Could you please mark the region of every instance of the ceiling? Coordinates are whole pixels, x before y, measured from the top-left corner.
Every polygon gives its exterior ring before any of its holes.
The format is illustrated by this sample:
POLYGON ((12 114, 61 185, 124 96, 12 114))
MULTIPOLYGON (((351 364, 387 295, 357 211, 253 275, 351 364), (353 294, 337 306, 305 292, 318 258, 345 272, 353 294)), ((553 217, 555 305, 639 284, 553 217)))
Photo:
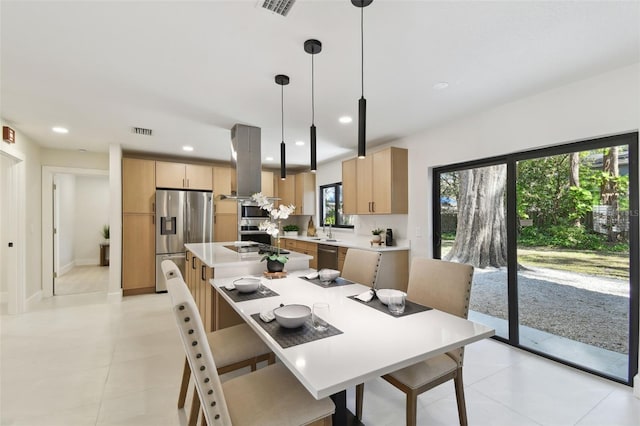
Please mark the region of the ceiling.
MULTIPOLYGON (((261 127, 263 165, 278 167, 281 136, 280 86, 274 83, 275 74, 289 74, 292 83, 284 88, 284 127, 288 165, 303 167, 309 163, 309 127, 311 123, 311 57, 303 49, 304 40, 315 37, 323 43, 323 51, 315 56, 315 121, 318 131, 318 162, 354 153, 357 141, 357 102, 360 96, 360 10, 347 1, 297 1, 286 18, 264 10, 257 0, 188 2, 152 1, 67 1, 1 1, 1 115, 43 147, 107 152, 109 143, 122 144, 122 149, 228 161, 230 129, 236 122, 261 127), (151 137, 132 134, 132 126, 154 129, 151 137), (68 127, 68 135, 52 134, 52 126, 68 127), (347 126, 338 122, 339 116, 349 115, 355 120, 347 126), (182 151, 183 144, 195 147, 192 153, 182 151)), ((367 143, 369 147, 396 139, 469 113, 640 61, 640 2, 541 1, 410 1, 376 0, 364 10, 364 90, 367 101, 367 143), (444 80, 450 84, 446 90, 434 90, 433 85, 444 80)))

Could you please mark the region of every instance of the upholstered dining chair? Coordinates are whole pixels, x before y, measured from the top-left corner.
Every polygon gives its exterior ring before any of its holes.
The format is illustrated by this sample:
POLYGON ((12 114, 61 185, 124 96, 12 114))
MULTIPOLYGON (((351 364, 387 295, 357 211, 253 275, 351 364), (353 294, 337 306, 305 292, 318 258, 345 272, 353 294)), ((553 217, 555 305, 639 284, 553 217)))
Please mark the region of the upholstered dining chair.
MULTIPOLYGON (((255 371, 259 362, 266 361, 270 364, 275 363, 275 356, 247 324, 241 324, 207 333, 207 339, 217 366, 218 375, 246 367, 250 367, 251 371, 255 371)), ((185 360, 178 400, 178 408, 184 407, 192 371, 186 358, 185 360)), ((183 277, 178 267, 173 261, 166 260, 161 263, 161 268, 168 283, 172 279, 179 279, 180 283, 184 283, 183 277)), ((196 419, 199 414, 193 403, 190 419, 196 419)), ((184 285, 188 292, 188 287, 184 285)))
MULTIPOLYGON (((414 258, 410 269, 407 299, 466 319, 468 318, 469 301, 474 268, 470 265, 425 258, 414 258)), ((406 394, 406 424, 413 426, 417 420, 417 399, 418 395, 447 381, 453 379, 456 395, 460 425, 467 426, 467 419, 462 374, 464 347, 463 347, 383 376, 385 380, 406 394)), ((356 416, 361 419, 364 386, 359 384, 356 393, 356 416)))
POLYGON ((176 278, 167 281, 167 286, 171 299, 176 322, 190 368, 193 373, 198 403, 198 411, 202 407, 204 423, 210 426, 250 425, 330 425, 335 406, 329 398, 315 400, 290 372, 280 363, 271 365, 254 372, 221 383, 212 349, 207 343, 207 335, 194 300, 183 280, 176 278))
POLYGON ((341 275, 342 278, 371 287, 375 287, 378 269, 381 256, 381 252, 349 248, 346 254, 341 275))

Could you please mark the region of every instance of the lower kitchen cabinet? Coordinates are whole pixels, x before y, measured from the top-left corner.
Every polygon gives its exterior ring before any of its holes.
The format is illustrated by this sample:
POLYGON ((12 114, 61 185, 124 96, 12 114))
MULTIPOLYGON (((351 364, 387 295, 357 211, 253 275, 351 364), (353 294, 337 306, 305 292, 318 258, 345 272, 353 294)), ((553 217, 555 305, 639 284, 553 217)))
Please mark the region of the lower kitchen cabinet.
POLYGON ((232 214, 228 213, 216 213, 214 216, 214 242, 226 242, 238 240, 238 220, 237 213, 232 214))
POLYGON ((317 256, 318 258, 317 244, 312 242, 303 241, 291 239, 284 239, 284 243, 283 247, 287 250, 293 251, 305 254, 313 257, 309 262, 309 267, 317 270, 317 256))
POLYGON ((348 248, 344 247, 339 247, 338 252, 338 269, 342 274, 342 271, 344 264, 345 259, 348 248))
POLYGON ((123 214, 122 233, 122 280, 123 296, 155 292, 155 214, 123 214))

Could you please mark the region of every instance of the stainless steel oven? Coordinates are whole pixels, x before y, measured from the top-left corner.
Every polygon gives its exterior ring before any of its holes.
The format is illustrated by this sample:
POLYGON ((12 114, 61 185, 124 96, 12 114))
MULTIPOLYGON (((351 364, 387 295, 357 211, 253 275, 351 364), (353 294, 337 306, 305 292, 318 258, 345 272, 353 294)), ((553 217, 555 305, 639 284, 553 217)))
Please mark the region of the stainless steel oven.
POLYGON ((271 236, 264 231, 260 231, 259 228, 260 224, 269 218, 269 212, 260 208, 255 202, 243 201, 238 203, 238 241, 253 241, 264 244, 271 244, 271 236))

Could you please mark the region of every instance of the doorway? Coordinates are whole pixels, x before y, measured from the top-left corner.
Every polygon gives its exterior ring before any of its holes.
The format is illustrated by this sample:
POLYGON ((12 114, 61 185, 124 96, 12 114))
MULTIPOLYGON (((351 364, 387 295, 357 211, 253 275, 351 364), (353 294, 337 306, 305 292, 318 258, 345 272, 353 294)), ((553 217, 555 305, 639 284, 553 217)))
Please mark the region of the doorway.
POLYGON ((434 169, 434 258, 473 264, 475 268, 468 318, 495 328, 497 339, 552 359, 629 385, 638 368, 638 296, 638 258, 638 133, 630 133, 434 169))

